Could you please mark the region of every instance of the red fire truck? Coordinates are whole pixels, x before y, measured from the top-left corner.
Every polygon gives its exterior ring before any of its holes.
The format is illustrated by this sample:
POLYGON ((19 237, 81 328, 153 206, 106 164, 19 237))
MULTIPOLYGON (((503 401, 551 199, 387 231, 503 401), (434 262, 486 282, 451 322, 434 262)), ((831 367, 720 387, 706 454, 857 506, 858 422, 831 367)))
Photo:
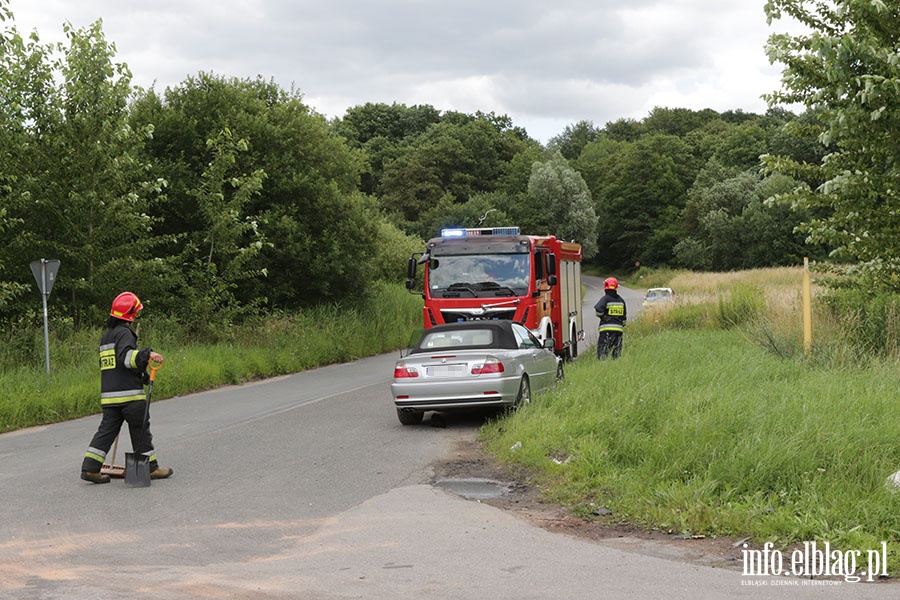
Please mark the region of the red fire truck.
POLYGON ((412 292, 421 294, 424 300, 423 319, 425 328, 449 322, 484 319, 509 319, 522 323, 542 339, 553 339, 556 353, 569 359, 578 355, 578 343, 584 340, 582 321, 581 265, 581 244, 559 240, 554 236, 522 235, 518 227, 444 229, 439 237, 429 240, 423 253, 415 253, 409 261, 407 287, 412 292), (424 291, 416 291, 416 271, 419 264, 424 265, 424 291))

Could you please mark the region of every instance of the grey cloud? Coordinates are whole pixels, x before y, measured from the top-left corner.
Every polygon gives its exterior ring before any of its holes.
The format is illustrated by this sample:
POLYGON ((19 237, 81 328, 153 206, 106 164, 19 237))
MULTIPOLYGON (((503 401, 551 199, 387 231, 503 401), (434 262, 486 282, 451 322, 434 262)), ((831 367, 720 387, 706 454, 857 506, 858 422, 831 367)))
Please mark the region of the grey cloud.
MULTIPOLYGON (((679 91, 696 89, 702 82, 721 87, 726 74, 718 59, 725 52, 739 70, 763 54, 765 22, 760 0, 681 0, 676 4, 659 0, 257 0, 157 0, 139 3, 105 0, 88 3, 59 0, 42 0, 39 7, 30 0, 12 0, 14 14, 29 13, 33 22, 52 23, 52 32, 59 33, 64 20, 83 27, 102 15, 107 38, 118 46, 118 60, 128 63, 138 85, 174 86, 201 70, 234 77, 266 76, 323 104, 312 108, 339 117, 347 107, 370 101, 425 102, 440 109, 508 113, 546 121, 613 120, 647 103, 658 90, 677 100, 679 91)), ((772 88, 768 85, 746 99, 736 96, 733 108, 741 108, 772 88)), ((731 90, 719 89, 717 93, 726 99, 731 90)))

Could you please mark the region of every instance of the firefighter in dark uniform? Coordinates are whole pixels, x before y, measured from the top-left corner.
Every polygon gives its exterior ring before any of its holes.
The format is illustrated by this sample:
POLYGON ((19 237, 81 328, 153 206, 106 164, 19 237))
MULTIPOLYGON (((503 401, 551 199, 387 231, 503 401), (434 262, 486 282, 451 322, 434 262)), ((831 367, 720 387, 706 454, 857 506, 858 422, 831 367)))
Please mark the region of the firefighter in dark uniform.
POLYGON ((132 447, 135 453, 148 456, 151 479, 163 479, 172 475, 172 469, 159 467, 158 460, 153 447, 149 423, 144 425, 145 412, 147 399, 142 385, 149 382, 148 363, 160 364, 164 361, 162 355, 148 348, 139 350, 137 346, 137 335, 130 325, 143 307, 138 297, 130 292, 123 292, 113 300, 107 325, 100 342, 101 398, 102 417, 99 427, 84 456, 81 473, 81 479, 95 483, 106 483, 110 481, 109 475, 101 473, 101 467, 124 422, 128 423, 132 447))
POLYGON ((597 346, 598 359, 603 360, 610 356, 614 359, 618 358, 622 349, 622 338, 627 317, 625 302, 617 292, 618 282, 616 278, 610 277, 604 281, 604 294, 594 307, 596 315, 600 318, 599 329, 599 336, 597 346))

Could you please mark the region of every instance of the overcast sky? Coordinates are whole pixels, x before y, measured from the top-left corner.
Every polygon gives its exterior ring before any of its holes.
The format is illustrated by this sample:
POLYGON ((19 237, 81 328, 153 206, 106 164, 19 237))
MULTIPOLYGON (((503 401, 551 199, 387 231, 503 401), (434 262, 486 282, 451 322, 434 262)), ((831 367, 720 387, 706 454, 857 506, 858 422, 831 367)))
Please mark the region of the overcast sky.
POLYGON ((770 66, 763 50, 769 34, 786 30, 787 25, 777 21, 768 27, 761 0, 11 0, 9 4, 20 33, 36 30, 43 42, 64 41, 63 22, 82 29, 101 18, 107 40, 116 44, 118 61, 129 65, 136 85, 163 91, 202 71, 230 77, 274 79, 282 88, 300 90, 306 104, 328 117, 340 117, 348 107, 373 102, 430 105, 440 110, 505 114, 541 143, 581 120, 591 121, 598 127, 621 118, 643 119, 655 107, 732 110, 762 113, 768 108, 760 96, 780 88, 780 65, 770 66))

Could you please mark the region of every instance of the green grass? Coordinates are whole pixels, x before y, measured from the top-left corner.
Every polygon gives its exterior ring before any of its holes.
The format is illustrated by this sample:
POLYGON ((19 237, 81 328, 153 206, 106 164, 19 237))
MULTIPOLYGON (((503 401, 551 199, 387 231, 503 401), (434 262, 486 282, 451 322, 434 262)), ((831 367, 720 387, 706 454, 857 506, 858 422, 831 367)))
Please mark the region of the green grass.
MULTIPOLYGON (((882 540, 900 552, 900 493, 889 493, 884 480, 900 468, 900 422, 896 415, 900 373, 895 362, 854 370, 831 370, 781 358, 748 341, 740 330, 668 330, 626 337, 626 350, 621 360, 601 363, 585 355, 569 366, 564 387, 534 400, 528 407, 482 428, 484 445, 501 460, 526 466, 551 499, 587 517, 598 505, 612 509, 615 519, 649 528, 680 533, 753 537, 755 542, 831 541, 847 549, 878 549, 882 540)), ((900 558, 892 565, 896 575, 900 558)))
POLYGON ((900 358, 893 345, 860 337, 876 323, 884 339, 895 339, 900 326, 896 298, 879 298, 875 306, 843 305, 820 296, 813 301, 814 349, 807 357, 801 346, 800 287, 802 272, 796 267, 715 274, 648 272, 654 286, 672 286, 679 295, 675 306, 645 311, 629 327, 621 360, 601 363, 585 354, 569 366, 564 386, 481 430, 486 448, 502 461, 525 467, 549 498, 590 519, 600 505, 614 511, 609 519, 667 532, 752 538, 754 544, 773 542, 786 546, 805 541, 828 541, 845 550, 879 550, 881 542, 889 543, 891 575, 900 575, 900 490, 892 493, 885 480, 900 469, 900 422, 896 408, 900 393, 900 358))

